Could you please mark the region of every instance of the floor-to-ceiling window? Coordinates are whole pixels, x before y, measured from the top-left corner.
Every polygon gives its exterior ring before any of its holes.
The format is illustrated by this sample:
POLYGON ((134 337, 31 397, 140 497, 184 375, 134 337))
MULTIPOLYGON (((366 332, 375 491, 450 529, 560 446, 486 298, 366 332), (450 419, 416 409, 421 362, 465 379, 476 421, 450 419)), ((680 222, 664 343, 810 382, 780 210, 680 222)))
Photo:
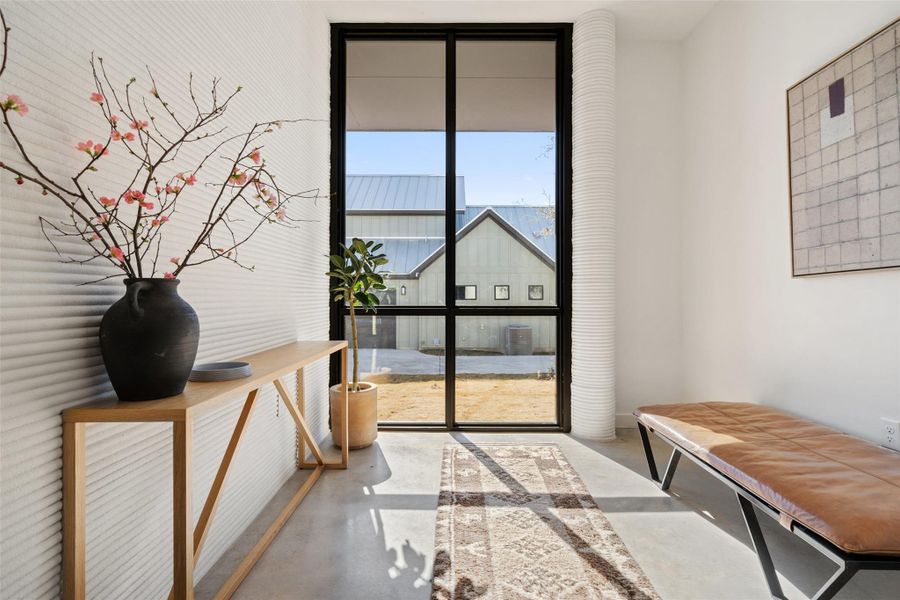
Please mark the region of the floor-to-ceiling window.
MULTIPOLYGON (((568 407, 568 316, 570 271, 568 257, 570 30, 566 25, 490 26, 433 26, 335 25, 333 40, 333 245, 357 237, 382 243, 389 262, 379 311, 359 318, 360 371, 365 379, 379 384, 379 420, 382 426, 567 428, 568 407)), ((347 308, 335 307, 331 335, 348 337, 347 308)))

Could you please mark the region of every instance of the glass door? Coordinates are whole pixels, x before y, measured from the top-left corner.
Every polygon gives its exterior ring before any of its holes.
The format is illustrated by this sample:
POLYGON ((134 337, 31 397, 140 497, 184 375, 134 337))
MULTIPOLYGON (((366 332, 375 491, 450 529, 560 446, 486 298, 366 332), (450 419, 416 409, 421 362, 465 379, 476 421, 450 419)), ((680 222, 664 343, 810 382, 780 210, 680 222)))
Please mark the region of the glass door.
POLYGON ((459 185, 465 186, 465 203, 457 212, 455 286, 467 292, 456 296, 459 309, 485 309, 475 314, 458 313, 456 318, 455 413, 457 423, 495 423, 544 424, 557 422, 557 319, 538 310, 557 306, 556 277, 556 40, 459 39, 456 43, 456 172, 459 185))
MULTIPOLYGON (((568 138, 570 77, 558 74, 571 72, 569 26, 421 26, 335 25, 333 64, 332 244, 358 237, 382 243, 388 260, 385 292, 378 313, 358 317, 361 378, 379 384, 379 421, 382 427, 566 429, 568 424, 568 328, 569 292, 567 199, 569 193, 568 138)), ((331 335, 350 336, 347 308, 334 307, 331 335)))

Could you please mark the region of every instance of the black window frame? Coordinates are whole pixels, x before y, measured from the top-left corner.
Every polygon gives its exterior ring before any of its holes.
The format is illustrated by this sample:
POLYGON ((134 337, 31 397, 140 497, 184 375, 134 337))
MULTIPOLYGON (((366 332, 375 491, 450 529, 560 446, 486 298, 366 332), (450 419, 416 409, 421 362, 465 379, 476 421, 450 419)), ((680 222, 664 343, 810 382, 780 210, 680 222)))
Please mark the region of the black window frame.
POLYGON ((493 299, 495 301, 511 301, 510 289, 510 285, 506 284, 496 284, 492 287, 494 288, 493 299), (506 298, 497 298, 497 291, 501 288, 506 288, 506 298))
MULTIPOLYGON (((445 291, 455 290, 456 278, 455 250, 457 235, 455 204, 456 192, 456 110, 456 40, 544 40, 556 42, 556 214, 556 304, 551 306, 458 306, 454 294, 447 294, 444 306, 393 306, 380 308, 379 314, 402 316, 443 316, 445 327, 445 422, 378 423, 380 430, 493 431, 571 431, 570 395, 571 377, 571 200, 572 178, 571 157, 572 23, 470 24, 440 24, 334 23, 331 28, 331 246, 334 253, 345 238, 346 42, 352 40, 442 40, 446 42, 445 137, 445 173, 447 206, 445 212, 445 291), (456 319, 467 316, 551 316, 556 320, 557 364, 556 423, 456 422, 456 375, 455 371, 456 319)), ((330 303, 330 338, 344 340, 344 318, 348 308, 337 303, 330 303)), ((331 358, 331 382, 336 383, 341 372, 338 354, 331 358)))

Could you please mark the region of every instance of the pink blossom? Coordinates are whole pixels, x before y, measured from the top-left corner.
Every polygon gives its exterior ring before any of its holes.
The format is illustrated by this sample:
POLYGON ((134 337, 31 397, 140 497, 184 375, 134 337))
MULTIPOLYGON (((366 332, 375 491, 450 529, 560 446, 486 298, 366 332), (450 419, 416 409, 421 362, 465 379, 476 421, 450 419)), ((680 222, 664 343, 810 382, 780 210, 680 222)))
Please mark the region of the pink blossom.
POLYGON ((93 233, 90 239, 92 241, 97 241, 101 239, 99 234, 95 233, 93 233))
POLYGON ((108 149, 105 149, 103 144, 99 143, 95 144, 91 139, 84 142, 80 142, 76 145, 76 149, 88 153, 93 159, 108 154, 108 149))
POLYGON ((113 130, 111 134, 111 139, 114 141, 119 141, 123 138, 122 137, 121 133, 116 130, 113 130))
POLYGON ((248 179, 246 172, 241 172, 235 169, 230 176, 229 180, 232 184, 240 186, 245 184, 248 179))
POLYGON ((122 139, 126 141, 134 141, 135 137, 133 133, 131 132, 127 132, 122 135, 122 139))
POLYGON ((173 264, 178 265, 180 262, 180 258, 178 257, 173 257, 168 260, 173 264))
POLYGON ((250 159, 256 164, 259 164, 261 160, 261 156, 259 150, 255 150, 249 154, 250 159))
POLYGON ((113 198, 102 196, 99 199, 99 203, 104 206, 109 207, 109 206, 113 206, 116 204, 116 200, 113 198))
POLYGON ((99 104, 103 104, 104 102, 104 98, 102 94, 98 92, 93 92, 90 97, 91 101, 99 104))
POLYGON ((156 227, 157 227, 166 222, 169 220, 168 217, 163 215, 157 218, 154 218, 151 222, 151 226, 156 227))
POLYGON ((124 254, 122 250, 118 247, 112 247, 110 250, 110 255, 121 262, 124 262, 124 254))
POLYGON ((148 127, 148 122, 144 120, 135 120, 130 123, 131 128, 136 130, 140 130, 144 129, 148 127))
POLYGON ((104 213, 95 217, 95 221, 100 224, 104 224, 109 223, 110 219, 110 215, 108 213, 104 213))
POLYGON ((166 272, 165 274, 164 272, 164 278, 167 279, 175 279, 175 275, 174 274, 170 272, 166 272))
POLYGON ((177 194, 181 191, 181 187, 177 186, 170 185, 166 185, 165 190, 167 194, 177 194))
POLYGON ((193 186, 196 182, 196 174, 190 174, 189 176, 185 176, 184 173, 177 173, 176 178, 182 181, 189 186, 193 186))
POLYGON ((286 217, 286 211, 283 209, 279 209, 274 213, 278 221, 285 219, 286 217))
POLYGON ((142 202, 145 197, 143 193, 137 190, 129 190, 122 196, 126 203, 131 204, 135 201, 142 202))
POLYGON ((155 205, 151 202, 140 201, 139 204, 140 207, 145 209, 146 210, 153 210, 155 205))
POLYGON ((111 139, 114 141, 118 141, 123 140, 128 141, 132 141, 136 138, 132 132, 127 132, 123 134, 117 130, 113 130, 111 134, 111 139))
POLYGON ((29 109, 18 95, 9 94, 1 104, 0 102, 0 106, 4 110, 11 110, 18 113, 22 116, 24 116, 28 114, 29 109))
POLYGON ((119 117, 115 115, 111 115, 109 119, 110 123, 114 128, 117 124, 119 119, 119 117))

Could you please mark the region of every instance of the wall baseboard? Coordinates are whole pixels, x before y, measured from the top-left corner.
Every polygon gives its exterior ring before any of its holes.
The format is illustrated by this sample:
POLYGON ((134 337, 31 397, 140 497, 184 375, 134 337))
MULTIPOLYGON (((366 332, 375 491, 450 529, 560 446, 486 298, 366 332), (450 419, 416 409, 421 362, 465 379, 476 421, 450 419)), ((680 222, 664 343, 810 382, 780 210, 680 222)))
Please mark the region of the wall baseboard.
POLYGON ((637 423, 635 417, 630 413, 616 413, 616 428, 637 428, 637 423))

